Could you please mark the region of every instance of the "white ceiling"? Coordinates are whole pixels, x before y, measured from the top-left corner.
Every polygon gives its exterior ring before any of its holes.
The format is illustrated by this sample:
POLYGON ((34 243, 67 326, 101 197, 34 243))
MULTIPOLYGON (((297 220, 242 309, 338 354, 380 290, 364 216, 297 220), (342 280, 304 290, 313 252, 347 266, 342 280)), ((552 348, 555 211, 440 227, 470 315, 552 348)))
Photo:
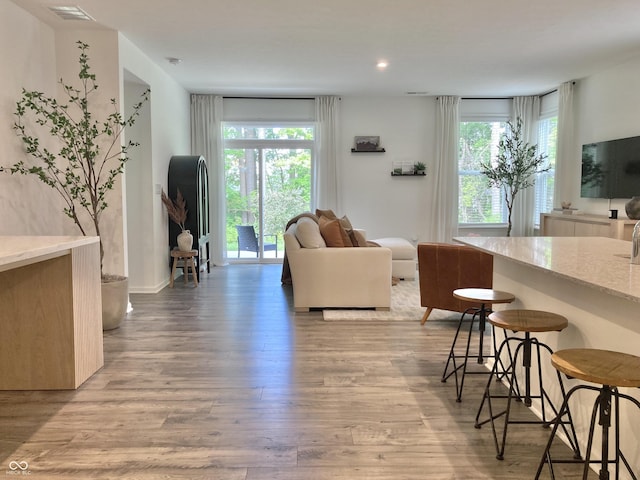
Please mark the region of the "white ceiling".
POLYGON ((562 82, 581 78, 640 55, 640 2, 635 0, 261 0, 72 0, 11 0, 57 28, 87 28, 84 22, 59 20, 45 7, 51 5, 79 5, 102 26, 120 31, 190 92, 232 95, 293 96, 333 94, 342 95, 403 95, 407 92, 426 92, 430 95, 449 94, 473 97, 524 95, 542 93, 554 89, 562 82), (377 71, 376 64, 381 58, 390 62, 386 71, 377 71), (182 62, 176 66, 169 64, 167 57, 181 58, 182 62))

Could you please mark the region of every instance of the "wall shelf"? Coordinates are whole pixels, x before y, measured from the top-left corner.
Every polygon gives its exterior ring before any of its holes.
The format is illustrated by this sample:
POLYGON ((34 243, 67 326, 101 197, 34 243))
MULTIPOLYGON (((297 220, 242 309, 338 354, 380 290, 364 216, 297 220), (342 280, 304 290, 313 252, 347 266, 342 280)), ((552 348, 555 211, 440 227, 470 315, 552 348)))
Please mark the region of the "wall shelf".
POLYGON ((351 151, 351 153, 383 153, 387 151, 383 148, 378 149, 374 150, 358 150, 354 148, 352 148, 351 151))
POLYGON ((397 173, 391 172, 391 176, 397 177, 406 176, 404 177, 409 176, 426 177, 426 172, 422 173, 397 173))

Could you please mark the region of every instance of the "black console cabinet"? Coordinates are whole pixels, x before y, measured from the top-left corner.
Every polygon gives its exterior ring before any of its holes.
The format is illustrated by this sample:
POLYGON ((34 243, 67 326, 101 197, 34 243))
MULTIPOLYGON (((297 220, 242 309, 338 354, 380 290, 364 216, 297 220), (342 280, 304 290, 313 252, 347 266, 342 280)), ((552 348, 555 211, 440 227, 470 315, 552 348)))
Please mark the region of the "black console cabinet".
MULTIPOLYGON (((185 227, 194 237, 193 248, 199 251, 198 266, 198 277, 200 272, 200 265, 206 265, 208 273, 210 269, 209 242, 210 231, 208 187, 208 179, 206 162, 203 156, 171 156, 168 172, 168 196, 172 199, 176 198, 178 188, 186 201, 187 215, 185 227)), ((177 236, 181 231, 179 226, 169 221, 169 251, 177 246, 177 236)))

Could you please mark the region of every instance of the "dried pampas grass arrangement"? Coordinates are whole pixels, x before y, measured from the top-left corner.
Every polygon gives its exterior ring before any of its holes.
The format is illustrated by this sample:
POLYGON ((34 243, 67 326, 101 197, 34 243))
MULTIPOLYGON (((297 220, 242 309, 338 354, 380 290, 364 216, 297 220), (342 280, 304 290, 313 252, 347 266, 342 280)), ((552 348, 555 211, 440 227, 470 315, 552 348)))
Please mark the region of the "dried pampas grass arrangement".
POLYGON ((167 210, 170 219, 180 226, 181 230, 185 231, 185 223, 187 215, 186 203, 179 189, 177 189, 176 201, 171 200, 162 190, 161 194, 161 199, 167 210))

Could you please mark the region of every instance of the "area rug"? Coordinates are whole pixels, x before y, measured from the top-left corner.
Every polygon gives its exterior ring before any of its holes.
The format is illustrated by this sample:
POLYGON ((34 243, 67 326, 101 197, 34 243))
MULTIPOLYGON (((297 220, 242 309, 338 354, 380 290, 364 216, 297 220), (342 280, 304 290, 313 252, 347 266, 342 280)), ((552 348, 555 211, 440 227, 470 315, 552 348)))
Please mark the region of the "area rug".
MULTIPOLYGON (((420 321, 426 309, 420 306, 420 297, 418 281, 405 280, 400 282, 396 285, 392 286, 391 305, 390 311, 378 311, 370 309, 323 309, 323 320, 328 321, 353 320, 384 321, 420 321)), ((436 320, 459 320, 459 313, 434 309, 429 317, 429 321, 436 320)))

